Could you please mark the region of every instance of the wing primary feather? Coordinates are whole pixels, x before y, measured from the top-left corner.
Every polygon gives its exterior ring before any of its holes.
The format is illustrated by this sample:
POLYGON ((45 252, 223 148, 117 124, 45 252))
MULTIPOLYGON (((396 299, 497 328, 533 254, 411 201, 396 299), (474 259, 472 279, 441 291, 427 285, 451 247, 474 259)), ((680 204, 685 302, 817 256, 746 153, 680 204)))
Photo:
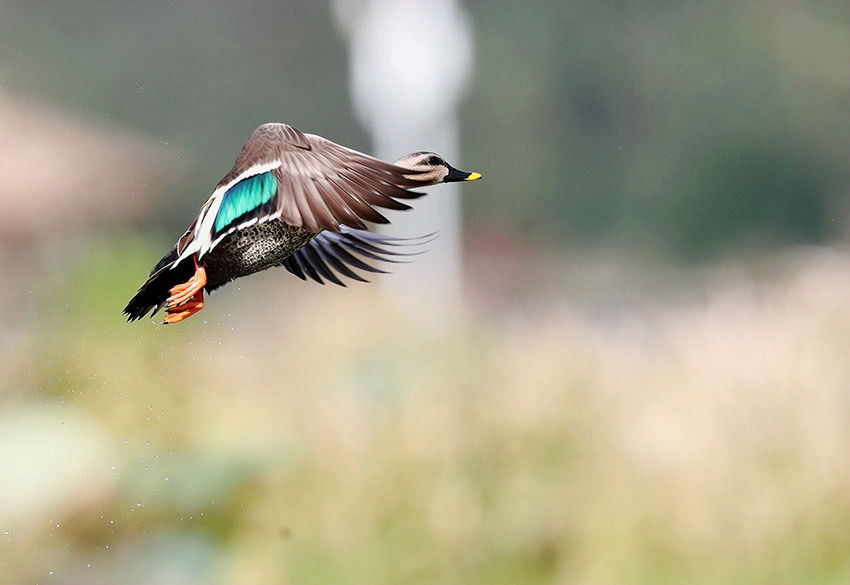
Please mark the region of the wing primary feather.
POLYGON ((332 282, 341 286, 346 286, 330 269, 325 263, 314 246, 307 245, 298 250, 304 252, 304 260, 320 274, 324 277, 332 282))
MULTIPOLYGON (((388 209, 395 209, 402 210, 410 209, 410 206, 387 196, 380 192, 373 184, 363 180, 356 181, 348 178, 349 181, 354 184, 354 187, 358 187, 364 191, 363 201, 368 201, 367 205, 379 205, 388 209), (375 200, 369 201, 370 198, 375 200)), ((345 178, 344 174, 340 175, 345 178)))
POLYGON ((338 258, 349 265, 359 269, 375 273, 388 273, 388 272, 370 265, 360 259, 347 251, 340 243, 331 243, 328 245, 332 247, 337 257, 338 258))
POLYGON ((298 277, 302 280, 306 280, 306 277, 303 271, 300 267, 297 261, 297 257, 293 255, 286 258, 281 264, 291 273, 298 277))
POLYGON ((395 165, 354 151, 354 156, 349 157, 347 163, 352 166, 356 165, 368 170, 368 174, 373 175, 380 176, 390 183, 401 188, 407 188, 421 186, 426 184, 428 180, 415 178, 411 175, 416 175, 418 172, 395 165))
POLYGON ((325 177, 316 180, 321 184, 320 190, 327 195, 325 201, 336 219, 341 223, 360 229, 366 229, 366 225, 362 221, 347 204, 345 198, 338 193, 335 185, 325 177))
POLYGON ((372 259, 384 262, 397 263, 404 263, 407 261, 394 258, 385 257, 383 254, 402 255, 394 252, 390 252, 382 250, 379 248, 373 248, 373 250, 368 249, 361 243, 352 241, 347 243, 348 248, 353 252, 372 259))
MULTIPOLYGON (((378 259, 385 259, 380 256, 400 256, 404 257, 421 255, 423 251, 402 252, 394 250, 388 250, 367 240, 355 237, 346 238, 345 245, 354 250, 362 253, 369 252, 380 255, 378 259)), ((394 259, 387 259, 387 261, 396 262, 402 262, 402 260, 394 259)))
POLYGON ((381 235, 342 226, 339 232, 324 231, 279 264, 304 281, 309 278, 322 284, 327 280, 341 286, 346 286, 339 276, 363 282, 369 281, 352 269, 357 269, 372 273, 387 273, 383 269, 373 266, 370 261, 397 263, 409 262, 406 257, 422 253, 422 251, 402 252, 399 248, 403 246, 416 247, 434 238, 435 234, 430 234, 417 238, 403 238, 381 235))
POLYGON ((326 242, 317 242, 315 246, 318 252, 323 258, 326 264, 327 264, 341 274, 349 278, 363 282, 368 282, 367 280, 351 270, 336 254, 326 242))
MULTIPOLYGON (((388 224, 389 220, 367 203, 360 198, 356 193, 350 192, 332 178, 328 178, 329 183, 333 186, 335 191, 349 208, 360 218, 375 223, 388 224)), ((365 229, 365 224, 364 227, 359 229, 365 229)))
POLYGON ((309 243, 308 245, 300 249, 297 253, 292 256, 296 261, 305 274, 318 283, 324 285, 324 282, 310 262, 300 254, 301 250, 309 249, 309 243))
POLYGON ((315 232, 320 231, 320 227, 309 202, 309 197, 306 192, 302 181, 296 176, 290 183, 292 190, 293 198, 301 216, 302 222, 302 226, 309 231, 315 232))
MULTIPOLYGON (((408 238, 377 234, 364 230, 346 230, 341 236, 380 245, 387 245, 397 247, 411 247, 423 245, 429 243, 438 237, 438 232, 433 232, 421 236, 408 238)), ((415 252, 411 254, 418 254, 422 252, 415 252)))
POLYGON ((369 204, 391 209, 402 210, 410 209, 410 206, 395 200, 392 197, 385 195, 379 191, 374 182, 370 182, 368 178, 353 172, 344 171, 339 174, 360 189, 359 193, 369 204))
MULTIPOLYGON (((395 197, 406 199, 411 199, 420 197, 426 194, 421 192, 411 191, 383 177, 368 173, 371 168, 363 166, 360 167, 354 166, 347 169, 354 173, 376 185, 374 188, 385 195, 395 197)), ((421 186, 421 183, 416 185, 421 186)))
POLYGON ((357 167, 365 170, 365 174, 369 176, 381 177, 389 183, 403 189, 414 187, 425 186, 428 182, 423 179, 417 179, 409 176, 417 173, 412 171, 375 158, 351 149, 326 141, 322 154, 332 160, 333 166, 340 169, 349 169, 357 167))
POLYGON ((386 197, 398 197, 403 198, 407 197, 408 191, 379 177, 370 174, 357 167, 351 167, 340 172, 345 174, 352 181, 356 180, 365 187, 386 197))
POLYGON ((330 209, 325 199, 319 191, 313 179, 309 177, 305 177, 302 184, 309 204, 314 216, 321 228, 335 231, 339 229, 339 223, 330 209))

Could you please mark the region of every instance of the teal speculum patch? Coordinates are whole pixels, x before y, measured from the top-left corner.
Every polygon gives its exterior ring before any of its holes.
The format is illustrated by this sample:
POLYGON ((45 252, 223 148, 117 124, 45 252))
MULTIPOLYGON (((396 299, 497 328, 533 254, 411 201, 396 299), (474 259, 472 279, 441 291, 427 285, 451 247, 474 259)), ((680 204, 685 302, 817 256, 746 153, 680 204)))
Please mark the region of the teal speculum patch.
POLYGON ((216 217, 214 228, 215 233, 219 233, 227 229, 234 221, 266 204, 268 204, 277 193, 278 187, 278 180, 272 170, 242 180, 231 187, 226 191, 216 217))

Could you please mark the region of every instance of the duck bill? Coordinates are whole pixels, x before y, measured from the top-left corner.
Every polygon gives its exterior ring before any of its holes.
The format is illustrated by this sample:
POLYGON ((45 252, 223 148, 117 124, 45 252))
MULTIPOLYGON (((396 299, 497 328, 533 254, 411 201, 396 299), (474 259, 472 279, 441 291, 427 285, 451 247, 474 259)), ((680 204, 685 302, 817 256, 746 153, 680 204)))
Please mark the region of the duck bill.
POLYGON ((448 175, 443 180, 443 182, 448 182, 471 181, 478 180, 482 178, 481 174, 477 172, 468 172, 459 170, 447 165, 449 170, 448 175))

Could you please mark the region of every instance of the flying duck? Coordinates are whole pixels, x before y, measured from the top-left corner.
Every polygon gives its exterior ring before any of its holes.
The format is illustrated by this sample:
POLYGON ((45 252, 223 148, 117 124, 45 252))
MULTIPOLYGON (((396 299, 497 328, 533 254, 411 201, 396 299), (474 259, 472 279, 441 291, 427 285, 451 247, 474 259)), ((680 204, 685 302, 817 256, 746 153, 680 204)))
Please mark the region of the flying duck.
POLYGON ((482 174, 457 170, 434 152, 414 152, 390 164, 283 123, 267 123, 254 130, 232 168, 222 179, 201 208, 199 215, 171 249, 154 267, 149 277, 123 310, 130 322, 166 307, 165 323, 178 323, 204 308, 204 295, 234 279, 280 265, 303 280, 309 278, 323 284, 323 279, 345 287, 340 276, 362 281, 366 280, 351 268, 382 273, 368 261, 390 261, 403 253, 394 248, 423 240, 388 237, 369 232, 365 222, 390 223, 375 207, 402 210, 411 207, 398 199, 416 199, 425 193, 409 190, 447 182, 479 180, 482 174))

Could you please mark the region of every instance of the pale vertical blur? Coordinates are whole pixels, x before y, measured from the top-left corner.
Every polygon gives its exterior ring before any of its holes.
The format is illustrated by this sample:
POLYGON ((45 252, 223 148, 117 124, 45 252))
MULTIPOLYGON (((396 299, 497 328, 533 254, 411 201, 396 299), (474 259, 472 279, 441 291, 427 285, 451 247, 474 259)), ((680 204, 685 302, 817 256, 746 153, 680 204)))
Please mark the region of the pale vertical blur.
MULTIPOLYGON (((459 145, 461 126, 457 111, 472 76, 472 32, 465 11, 453 0, 422 2, 415 0, 335 0, 337 20, 349 36, 352 97, 358 117, 372 135, 376 155, 387 160, 394 160, 410 152, 425 150, 437 152, 459 168, 465 168, 459 145)), ((428 246, 429 252, 412 265, 399 270, 395 278, 381 283, 393 300, 426 319, 434 319, 455 309, 461 300, 461 213, 458 198, 461 186, 448 184, 429 189, 433 195, 416 203, 416 213, 389 213, 392 224, 380 230, 394 235, 416 237, 438 232, 439 237, 428 246)))

